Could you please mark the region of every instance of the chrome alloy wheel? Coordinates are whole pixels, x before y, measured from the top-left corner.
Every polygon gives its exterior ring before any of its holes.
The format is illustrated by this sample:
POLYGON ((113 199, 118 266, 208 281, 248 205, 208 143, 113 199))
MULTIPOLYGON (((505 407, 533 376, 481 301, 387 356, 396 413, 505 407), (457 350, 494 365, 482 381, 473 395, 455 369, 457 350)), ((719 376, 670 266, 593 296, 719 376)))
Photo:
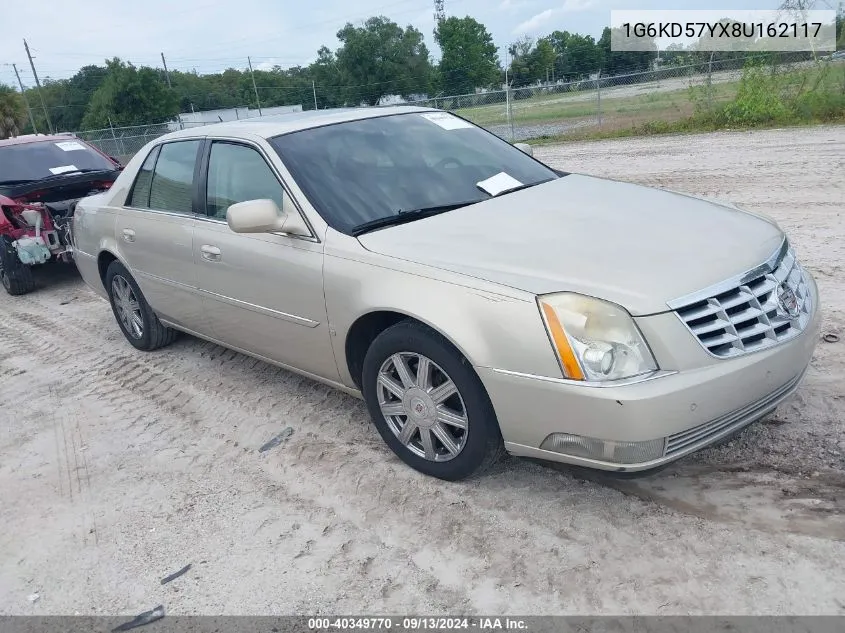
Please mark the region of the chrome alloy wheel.
POLYGON ((443 462, 454 459, 464 448, 468 435, 468 419, 464 402, 455 384, 445 371, 427 357, 417 353, 399 352, 386 359, 380 368, 377 380, 377 391, 379 406, 388 426, 401 443, 416 455, 430 461, 443 462))
POLYGON ((134 339, 140 339, 144 336, 143 319, 141 312, 141 308, 132 288, 126 279, 120 275, 115 275, 112 280, 112 289, 114 304, 119 318, 125 329, 134 339))

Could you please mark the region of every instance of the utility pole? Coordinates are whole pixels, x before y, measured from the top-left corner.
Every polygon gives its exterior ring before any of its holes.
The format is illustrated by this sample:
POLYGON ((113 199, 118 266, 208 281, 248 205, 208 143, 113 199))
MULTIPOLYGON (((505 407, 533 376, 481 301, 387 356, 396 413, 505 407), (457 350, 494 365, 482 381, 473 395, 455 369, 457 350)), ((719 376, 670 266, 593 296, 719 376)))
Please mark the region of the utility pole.
POLYGON ((12 66, 16 75, 18 81, 25 105, 27 109, 31 125, 34 133, 37 133, 37 129, 34 118, 33 113, 26 95, 25 89, 23 85, 18 71, 15 64, 13 62, 12 66))
POLYGON ((312 89, 314 98, 314 102, 315 110, 319 109, 318 108, 316 93, 315 81, 313 79, 312 81, 312 89))
POLYGON ((166 80, 168 85, 168 88, 172 89, 171 81, 164 54, 163 55, 163 51, 161 54, 161 58, 162 60, 165 73, 166 80))
MULTIPOLYGON (((163 64, 166 79, 169 89, 172 90, 172 86, 170 78, 169 72, 163 52, 161 52, 161 57, 163 64)), ((178 119, 180 129, 185 129, 181 119, 181 114, 177 112, 177 121, 178 119)))
POLYGON ((252 58, 248 57, 248 61, 252 79, 259 115, 259 117, 262 116, 261 106, 256 83, 255 80, 254 71, 251 63, 251 59, 252 58))
POLYGON ((40 83, 28 45, 28 44, 24 38, 25 48, 31 67, 39 96, 45 116, 49 132, 53 134, 53 128, 43 96, 40 83))

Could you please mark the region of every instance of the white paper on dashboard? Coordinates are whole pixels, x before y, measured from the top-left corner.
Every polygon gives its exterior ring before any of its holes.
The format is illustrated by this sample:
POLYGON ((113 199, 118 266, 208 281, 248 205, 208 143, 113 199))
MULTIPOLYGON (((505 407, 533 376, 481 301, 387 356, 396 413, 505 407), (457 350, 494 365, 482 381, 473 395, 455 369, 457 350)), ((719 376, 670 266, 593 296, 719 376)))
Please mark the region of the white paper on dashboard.
POLYGON ((509 189, 521 186, 523 183, 504 172, 501 172, 491 177, 477 183, 478 187, 492 196, 495 196, 509 189))
POLYGON ((431 113, 425 113, 420 116, 436 124, 442 128, 448 130, 452 130, 472 127, 472 125, 466 121, 458 117, 446 112, 435 112, 431 113))
POLYGON ((66 152, 83 150, 82 151, 86 150, 86 147, 80 143, 76 141, 66 141, 54 143, 55 145, 61 149, 66 152))
POLYGON ((64 166, 61 166, 48 169, 52 174, 56 175, 64 173, 79 171, 75 165, 68 165, 64 166))

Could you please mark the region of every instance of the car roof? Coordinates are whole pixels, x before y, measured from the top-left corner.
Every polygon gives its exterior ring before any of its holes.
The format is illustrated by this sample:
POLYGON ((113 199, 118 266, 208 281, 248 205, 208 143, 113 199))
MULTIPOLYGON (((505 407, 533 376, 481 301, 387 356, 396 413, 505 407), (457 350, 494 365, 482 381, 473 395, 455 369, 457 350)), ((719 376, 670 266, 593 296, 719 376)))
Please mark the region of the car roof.
POLYGON ((244 119, 207 125, 198 128, 194 127, 170 133, 160 138, 167 139, 189 136, 238 136, 243 134, 256 135, 264 138, 268 138, 287 133, 311 128, 357 120, 417 112, 437 111, 432 108, 427 108, 412 106, 391 106, 387 107, 370 107, 312 110, 244 119))
POLYGON ((43 134, 29 134, 0 140, 0 147, 40 142, 58 142, 72 140, 81 141, 83 140, 71 134, 57 134, 53 135, 43 134))

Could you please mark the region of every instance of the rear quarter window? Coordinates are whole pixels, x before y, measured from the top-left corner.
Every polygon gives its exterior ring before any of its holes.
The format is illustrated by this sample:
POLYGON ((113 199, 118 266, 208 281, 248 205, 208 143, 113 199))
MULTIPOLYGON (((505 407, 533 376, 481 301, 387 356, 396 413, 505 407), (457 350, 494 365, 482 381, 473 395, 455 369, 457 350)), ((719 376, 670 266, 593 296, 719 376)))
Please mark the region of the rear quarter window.
POLYGON ((142 165, 131 191, 128 197, 126 205, 139 208, 149 208, 150 192, 153 173, 155 165, 161 146, 155 146, 142 165))
POLYGON ((202 144, 200 140, 170 142, 162 145, 153 171, 150 187, 148 208, 158 210, 189 214, 193 212, 193 185, 194 173, 198 152, 202 144))

